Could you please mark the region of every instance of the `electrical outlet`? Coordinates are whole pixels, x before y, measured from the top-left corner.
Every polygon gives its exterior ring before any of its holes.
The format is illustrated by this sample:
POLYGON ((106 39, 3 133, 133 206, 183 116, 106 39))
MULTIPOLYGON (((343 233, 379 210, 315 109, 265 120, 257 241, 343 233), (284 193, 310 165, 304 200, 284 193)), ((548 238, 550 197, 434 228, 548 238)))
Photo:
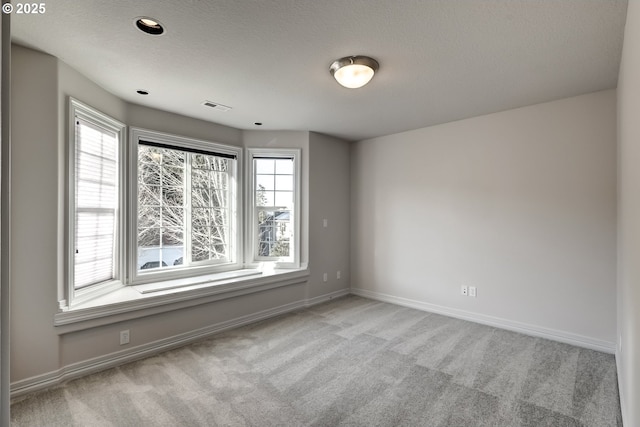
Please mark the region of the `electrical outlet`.
POLYGON ((122 330, 124 331, 120 331, 120 345, 124 345, 129 343, 130 341, 130 331, 128 330, 122 330))
POLYGON ((339 269, 337 272, 337 276, 336 274, 338 280, 341 279, 341 272, 339 269))
POLYGON ((461 285, 461 293, 463 296, 467 296, 468 295, 468 291, 467 286, 463 285, 462 287, 461 285))
POLYGON ((323 281, 326 282, 328 281, 328 275, 329 274, 325 273, 323 275, 323 281))
POLYGON ((469 286, 468 291, 470 297, 476 297, 477 293, 476 291, 476 287, 474 286, 469 286))

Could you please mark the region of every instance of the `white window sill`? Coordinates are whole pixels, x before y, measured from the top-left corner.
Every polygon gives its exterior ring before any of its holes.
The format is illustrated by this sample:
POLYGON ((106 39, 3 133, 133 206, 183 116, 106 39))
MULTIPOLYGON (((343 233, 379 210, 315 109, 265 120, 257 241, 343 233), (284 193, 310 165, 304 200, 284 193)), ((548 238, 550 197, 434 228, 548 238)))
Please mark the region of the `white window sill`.
POLYGON ((185 279, 181 279, 141 285, 123 286, 107 294, 74 306, 58 313, 53 317, 58 334, 63 334, 109 324, 202 304, 283 286, 306 282, 309 272, 305 267, 299 269, 277 269, 269 271, 261 271, 257 269, 246 269, 185 279))

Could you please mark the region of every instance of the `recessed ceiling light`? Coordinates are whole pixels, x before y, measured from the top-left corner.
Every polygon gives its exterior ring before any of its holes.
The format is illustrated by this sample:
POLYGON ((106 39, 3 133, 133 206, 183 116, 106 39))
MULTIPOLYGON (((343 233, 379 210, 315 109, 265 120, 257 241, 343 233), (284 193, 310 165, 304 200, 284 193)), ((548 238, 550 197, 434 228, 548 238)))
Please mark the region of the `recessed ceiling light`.
POLYGON ((142 31, 148 34, 155 35, 160 35, 164 33, 164 27, 156 20, 151 18, 145 17, 136 18, 135 23, 136 27, 142 31))
POLYGON ((372 58, 364 56, 352 56, 341 58, 333 62, 330 67, 330 72, 334 77, 338 83, 347 88, 359 88, 367 84, 373 77, 379 66, 378 62, 372 58))

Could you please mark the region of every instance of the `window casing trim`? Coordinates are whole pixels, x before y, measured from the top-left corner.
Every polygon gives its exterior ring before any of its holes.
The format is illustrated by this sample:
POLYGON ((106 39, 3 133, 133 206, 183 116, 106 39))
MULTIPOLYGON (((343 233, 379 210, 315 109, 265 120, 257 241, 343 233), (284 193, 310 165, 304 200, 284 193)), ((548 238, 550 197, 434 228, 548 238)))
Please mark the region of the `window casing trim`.
POLYGON ((209 303, 217 301, 286 286, 303 284, 307 282, 310 273, 308 269, 298 269, 296 270, 281 270, 263 274, 243 277, 238 280, 215 282, 192 287, 174 289, 163 292, 143 294, 137 292, 130 286, 125 286, 105 297, 104 301, 99 298, 75 308, 65 308, 54 316, 54 325, 57 329, 58 335, 139 318, 147 316, 209 303), (130 297, 130 293, 135 293, 135 298, 130 297))
POLYGON ((67 256, 64 273, 66 293, 66 304, 71 306, 80 304, 99 295, 105 294, 122 287, 125 274, 123 270, 124 262, 123 246, 125 241, 125 214, 126 198, 124 186, 125 181, 126 147, 126 125, 87 105, 72 97, 69 97, 68 108, 68 132, 67 183, 66 224, 67 232, 65 238, 65 244, 67 256), (118 169, 117 173, 118 183, 118 207, 116 215, 116 219, 114 272, 113 279, 85 287, 81 289, 76 289, 74 276, 75 266, 75 236, 76 226, 75 221, 76 199, 75 195, 76 175, 75 165, 76 161, 76 118, 89 122, 96 126, 115 133, 118 138, 118 169))
POLYGON ((300 193, 301 185, 301 149, 275 148, 248 148, 246 166, 247 194, 246 198, 247 212, 245 225, 247 232, 247 240, 245 248, 245 259, 247 268, 256 267, 264 263, 273 264, 273 268, 290 269, 300 268, 301 264, 300 258, 301 254, 301 197, 300 193), (256 200, 256 195, 254 158, 293 159, 294 192, 293 211, 293 231, 291 256, 286 259, 280 259, 276 257, 266 257, 258 256, 258 246, 257 213, 259 209, 256 200))
POLYGON ((242 221, 243 213, 242 207, 243 185, 242 163, 243 165, 242 147, 236 147, 139 128, 131 127, 129 141, 128 184, 129 205, 128 209, 127 258, 128 285, 134 285, 195 276, 241 269, 244 265, 241 251, 243 239, 242 221), (177 150, 184 148, 195 151, 203 150, 220 154, 236 159, 231 176, 236 179, 231 179, 229 183, 235 196, 230 202, 231 206, 230 227, 235 230, 231 234, 236 237, 230 240, 230 260, 226 262, 195 265, 181 269, 138 273, 137 268, 137 256, 138 182, 137 178, 139 141, 151 142, 173 147, 177 150))

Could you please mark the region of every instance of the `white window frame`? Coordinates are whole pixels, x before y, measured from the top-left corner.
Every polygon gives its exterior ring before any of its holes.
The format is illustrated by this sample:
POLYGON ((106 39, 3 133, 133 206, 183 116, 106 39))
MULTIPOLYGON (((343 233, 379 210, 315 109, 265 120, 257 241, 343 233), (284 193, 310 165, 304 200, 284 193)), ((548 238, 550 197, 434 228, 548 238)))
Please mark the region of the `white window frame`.
POLYGON ((245 247, 245 258, 249 266, 257 267, 263 264, 271 264, 276 268, 290 269, 295 268, 300 268, 301 238, 301 198, 300 194, 301 184, 301 149, 261 148, 248 148, 247 163, 246 167, 247 173, 247 212, 246 219, 247 241, 245 247), (275 257, 268 257, 258 256, 258 209, 256 199, 256 178, 254 158, 280 158, 293 158, 294 178, 293 233, 293 237, 290 246, 292 255, 286 259, 275 257))
POLYGON ((124 257, 126 196, 124 188, 125 184, 126 158, 126 125, 83 103, 73 98, 69 97, 68 135, 69 143, 67 167, 67 186, 68 190, 67 205, 67 232, 66 239, 67 257, 66 274, 67 300, 62 300, 61 305, 76 305, 95 297, 110 292, 123 286, 125 274, 124 269, 124 257), (80 289, 76 289, 74 276, 76 247, 75 246, 75 211, 76 207, 75 192, 76 173, 75 169, 76 155, 76 118, 86 121, 96 126, 115 133, 118 137, 118 206, 116 216, 116 226, 114 248, 114 279, 90 285, 80 289))
POLYGON ((127 247, 128 259, 129 284, 134 285, 196 276, 240 269, 243 267, 242 252, 243 233, 242 226, 243 210, 242 212, 243 181, 242 166, 243 162, 242 148, 231 146, 138 128, 131 127, 130 131, 128 184, 129 196, 127 247), (138 166, 138 146, 140 140, 176 147, 213 152, 235 156, 237 160, 231 165, 233 169, 229 183, 235 197, 231 197, 229 201, 231 207, 230 226, 231 234, 236 237, 229 242, 229 261, 221 263, 214 261, 208 263, 196 264, 185 268, 167 269, 155 269, 143 272, 139 272, 137 268, 137 250, 138 188, 137 172, 138 166))

